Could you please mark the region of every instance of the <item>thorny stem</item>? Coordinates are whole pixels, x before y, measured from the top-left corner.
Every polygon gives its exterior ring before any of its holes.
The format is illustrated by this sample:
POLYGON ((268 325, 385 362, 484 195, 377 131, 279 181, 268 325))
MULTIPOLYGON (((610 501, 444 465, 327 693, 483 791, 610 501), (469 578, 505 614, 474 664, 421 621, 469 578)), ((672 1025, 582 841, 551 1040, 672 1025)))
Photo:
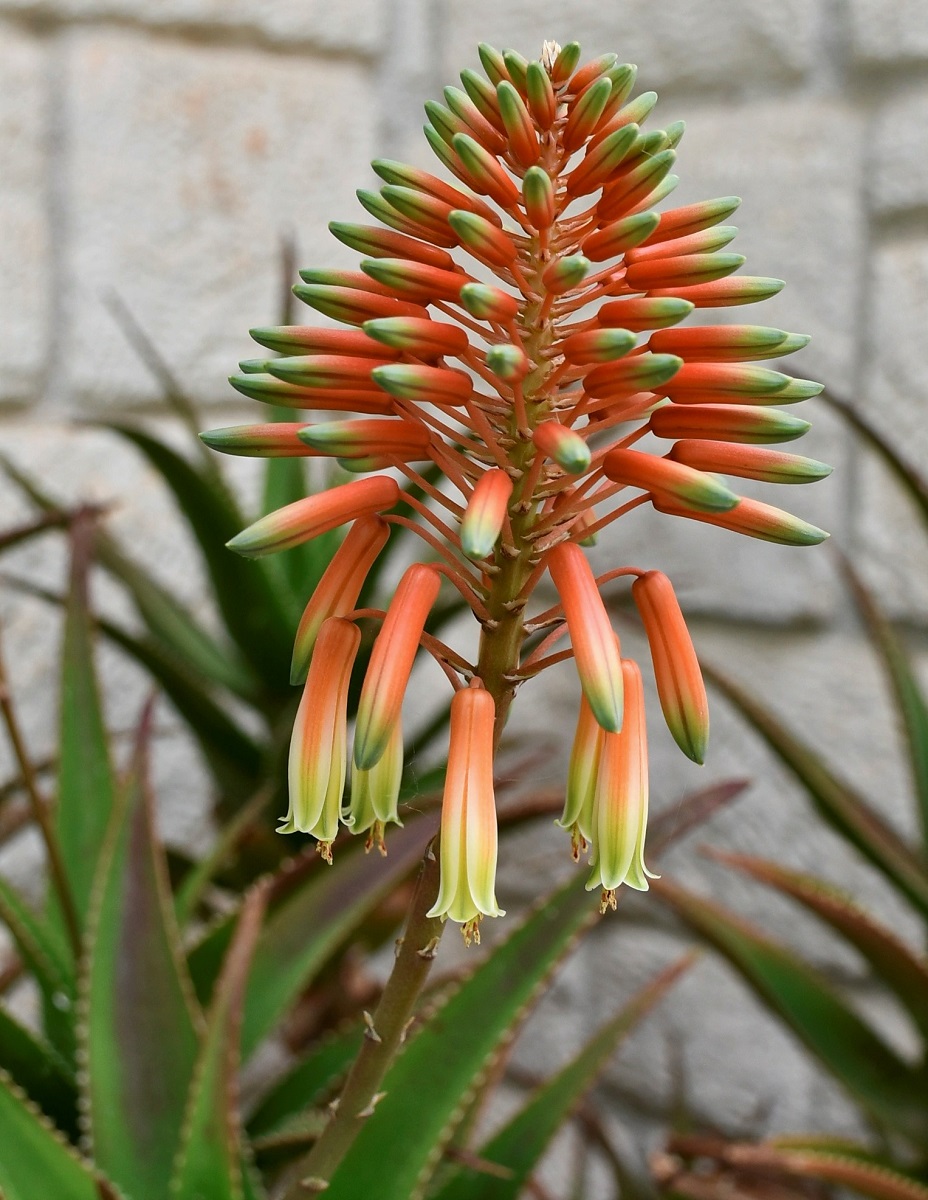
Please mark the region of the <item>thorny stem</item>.
POLYGON ((51 821, 49 806, 39 791, 35 770, 28 753, 13 703, 1 647, 0 645, 0 710, 21 775, 33 818, 38 826, 46 849, 49 873, 59 901, 74 955, 77 960, 82 952, 80 927, 72 893, 57 837, 51 821))
POLYGON ((439 864, 431 845, 425 855, 402 938, 398 940, 395 964, 376 1009, 369 1020, 367 1034, 328 1123, 313 1148, 300 1165, 298 1178, 284 1194, 283 1200, 304 1200, 326 1190, 328 1181, 380 1098, 379 1089, 387 1071, 401 1045, 436 954, 443 927, 441 919, 426 916, 438 896, 439 864))

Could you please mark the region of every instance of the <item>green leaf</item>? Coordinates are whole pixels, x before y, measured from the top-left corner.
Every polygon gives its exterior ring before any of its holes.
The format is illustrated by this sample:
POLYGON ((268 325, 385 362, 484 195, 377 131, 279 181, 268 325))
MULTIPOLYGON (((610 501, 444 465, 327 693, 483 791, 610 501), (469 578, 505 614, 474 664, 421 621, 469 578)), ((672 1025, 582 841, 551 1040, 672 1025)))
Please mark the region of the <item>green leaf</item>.
POLYGON ((712 850, 711 856, 792 897, 815 914, 845 938, 867 960, 874 974, 895 993, 923 1034, 928 1038, 928 962, 919 958, 889 929, 878 922, 856 904, 851 896, 815 877, 788 870, 773 862, 749 856, 712 850))
POLYGON ((872 424, 848 403, 828 391, 820 397, 837 411, 882 459, 913 502, 924 520, 928 523, 928 481, 912 466, 904 461, 894 448, 872 424))
POLYGON ((382 1200, 418 1200, 437 1161, 464 1112, 468 1095, 486 1066, 511 1035, 525 1012, 538 997, 543 983, 585 927, 595 921, 597 910, 580 877, 549 897, 485 959, 410 1040, 385 1077, 384 1094, 330 1180, 325 1200, 353 1200, 369 1196, 382 1200))
MULTIPOLYGON (((86 924, 95 873, 114 804, 115 784, 94 664, 93 625, 88 604, 88 575, 93 549, 93 527, 83 521, 74 527, 71 537, 71 578, 66 607, 60 701, 58 794, 55 815, 55 828, 70 886, 72 898, 80 925, 86 924)), ((52 920, 63 926, 65 917, 54 893, 49 904, 52 920)))
POLYGON ((41 989, 49 998, 59 994, 70 996, 74 994, 74 967, 67 944, 62 939, 60 931, 35 914, 8 881, 0 876, 0 919, 7 925, 23 961, 36 979, 41 989))
POLYGON ((44 1198, 59 1200, 100 1200, 100 1193, 92 1171, 4 1072, 0 1071, 0 1145, 4 1146, 0 1158, 0 1194, 4 1200, 37 1200, 44 1198))
POLYGON ((664 879, 653 882, 654 894, 669 904, 689 926, 719 950, 742 975, 757 994, 788 1025, 844 1087, 871 1115, 921 1146, 928 1135, 928 1113, 924 1101, 924 1081, 851 1010, 820 975, 794 953, 726 910, 664 879))
POLYGON ((6 1073, 61 1131, 76 1139, 78 1133, 76 1080, 70 1067, 53 1048, 39 1041, 32 1033, 13 1018, 4 1008, 0 1007, 0 1070, 6 1073))
POLYGON ((149 635, 169 654, 173 655, 193 676, 207 679, 211 685, 226 688, 252 704, 259 690, 259 682, 254 673, 242 661, 235 648, 217 642, 179 601, 140 566, 123 553, 114 540, 100 532, 97 541, 97 562, 128 591, 149 635))
POLYGON ((363 1026, 353 1026, 345 1031, 330 1036, 316 1046, 266 1093, 247 1124, 249 1135, 254 1138, 278 1132, 286 1128, 290 1121, 302 1119, 307 1109, 315 1105, 328 1096, 336 1082, 345 1075, 363 1042, 364 1030, 363 1026))
MULTIPOLYGON (((389 857, 379 860, 366 856, 359 847, 336 855, 334 866, 326 867, 312 850, 305 855, 300 868, 286 867, 276 878, 283 897, 271 896, 269 915, 259 939, 247 992, 242 1034, 242 1053, 247 1058, 262 1039, 268 1035, 320 968, 363 922, 370 912, 415 868, 437 827, 437 816, 431 814, 411 821, 389 836, 389 857)), ((231 917, 212 930, 190 955, 190 969, 198 995, 204 1000, 210 993, 230 937, 233 922, 231 917)))
POLYGON ((157 840, 146 766, 152 714, 149 706, 141 725, 131 769, 123 787, 98 877, 89 960, 82 993, 85 1021, 82 1031, 88 1129, 97 1164, 136 1200, 165 1200, 172 1164, 178 1146, 184 1110, 198 1051, 198 1021, 174 919, 163 849, 157 840))
POLYGON ((248 561, 228 550, 225 545, 248 522, 223 488, 160 440, 128 424, 107 421, 103 426, 132 442, 165 480, 201 549, 217 602, 227 629, 247 660, 271 690, 281 690, 281 681, 289 678, 293 614, 289 612, 263 563, 248 561))
POLYGON ((850 587, 858 609, 879 652, 894 696, 908 746, 910 765, 922 828, 924 845, 928 852, 928 706, 910 664, 905 650, 891 626, 860 577, 847 559, 842 557, 840 561, 844 575, 850 587))
POLYGON ((246 985, 266 903, 266 886, 260 884, 246 896, 208 1017, 206 1032, 188 1103, 181 1148, 171 1183, 171 1194, 185 1200, 201 1197, 210 1200, 243 1200, 244 1189, 242 1162, 243 1150, 238 1109, 237 1074, 239 1059, 239 1038, 246 985))
POLYGON ((479 1150, 479 1158, 506 1170, 506 1178, 461 1167, 435 1195, 434 1200, 517 1200, 551 1141, 614 1053, 621 1041, 641 1019, 645 1017, 695 959, 690 955, 666 970, 639 993, 589 1041, 572 1061, 552 1078, 541 1085, 513 1118, 479 1150))
POLYGON ((818 754, 789 731, 756 699, 715 668, 703 664, 703 673, 742 713, 780 759, 797 777, 820 815, 880 870, 909 902, 922 913, 928 915, 928 869, 906 844, 854 790, 833 774, 818 754))

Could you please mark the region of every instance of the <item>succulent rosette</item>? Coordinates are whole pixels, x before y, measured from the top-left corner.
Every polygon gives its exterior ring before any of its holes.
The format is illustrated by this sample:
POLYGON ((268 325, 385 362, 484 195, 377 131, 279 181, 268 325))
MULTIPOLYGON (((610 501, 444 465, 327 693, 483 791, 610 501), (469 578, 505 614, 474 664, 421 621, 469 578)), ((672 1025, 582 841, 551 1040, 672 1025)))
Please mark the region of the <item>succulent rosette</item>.
POLYGON ((596 579, 582 548, 616 519, 640 506, 785 545, 813 545, 827 534, 767 502, 739 497, 734 480, 807 483, 829 474, 822 463, 771 448, 802 436, 809 424, 781 408, 817 395, 821 385, 760 365, 806 346, 807 337, 755 324, 685 324, 693 312, 759 302, 781 290, 781 281, 738 274, 745 259, 730 250, 735 196, 659 209, 678 181, 673 171, 683 124, 645 132, 656 94, 632 95, 637 71, 611 53, 580 65, 580 46, 547 44, 539 61, 480 46, 484 75, 468 70, 427 111, 425 134, 447 178, 398 162, 377 160, 381 189, 357 193, 373 223, 331 223, 334 237, 362 255, 358 270, 307 269, 293 291, 306 305, 339 324, 255 329, 251 335, 272 355, 244 363, 231 384, 246 397, 308 413, 307 422, 239 426, 203 435, 214 448, 234 454, 328 456, 359 477, 266 515, 231 541, 230 548, 251 557, 285 549, 342 524, 352 527, 309 603, 295 643, 293 678, 305 688, 291 753, 291 807, 283 828, 313 832, 327 858, 339 824, 382 844, 384 823, 397 818, 403 692, 420 647, 437 659, 454 689, 441 840, 441 890, 433 912, 461 922, 471 937, 482 915, 497 915, 493 755, 512 700, 520 686, 553 662, 573 656, 582 694, 563 819, 577 854, 591 847, 591 886, 611 905, 619 885, 647 888, 644 848, 648 785, 642 674, 622 653, 600 591, 611 580, 628 576, 649 643, 664 717, 684 754, 701 763, 709 734, 706 696, 693 647, 670 581, 657 570, 621 566, 596 579), (353 745, 353 779, 346 802, 345 697, 356 646, 357 597, 391 525, 407 526, 424 540, 427 561, 409 567, 382 621, 362 689, 353 745), (479 651, 473 663, 426 631, 429 614, 445 584, 458 590, 480 624, 479 651), (533 594, 548 572, 560 601, 540 612, 533 594), (565 634, 571 650, 554 649, 565 634))

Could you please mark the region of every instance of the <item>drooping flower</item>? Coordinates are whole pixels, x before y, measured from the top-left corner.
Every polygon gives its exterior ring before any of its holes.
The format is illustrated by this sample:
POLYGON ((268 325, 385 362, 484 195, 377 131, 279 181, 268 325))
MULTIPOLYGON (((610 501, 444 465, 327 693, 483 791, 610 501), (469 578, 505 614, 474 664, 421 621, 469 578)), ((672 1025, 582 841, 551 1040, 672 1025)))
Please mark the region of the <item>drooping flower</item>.
MULTIPOLYGON (((640 672, 621 656, 600 588, 627 576, 647 632, 664 715, 683 751, 701 762, 709 723, 697 660, 669 580, 653 569, 618 566, 597 581, 582 550, 616 519, 639 506, 781 544, 810 546, 827 536, 812 524, 732 488, 738 478, 794 484, 824 477, 825 465, 771 448, 802 436, 809 423, 782 408, 818 394, 821 386, 763 365, 804 347, 806 336, 750 324, 681 324, 695 311, 759 302, 781 291, 780 280, 743 275, 729 219, 741 202, 731 195, 675 208, 661 207, 678 182, 674 170, 683 124, 646 132, 656 95, 633 96, 636 69, 608 54, 581 65, 579 46, 546 44, 538 61, 480 46, 481 73, 466 69, 441 103, 428 102, 426 136, 444 176, 386 159, 372 164, 383 186, 357 194, 372 223, 332 222, 333 235, 362 256, 357 270, 306 269, 293 292, 340 329, 300 325, 252 330, 265 356, 242 363, 232 385, 245 396, 300 411, 358 417, 216 430, 204 440, 229 454, 332 456, 360 478, 265 516, 229 543, 238 552, 254 556, 288 548, 343 523, 356 522, 307 607, 294 650, 294 679, 325 690, 329 674, 345 682, 353 654, 347 634, 323 634, 373 614, 354 610, 365 578, 393 523, 421 534, 430 561, 408 569, 382 621, 361 695, 355 734, 353 788, 342 821, 377 840, 396 812, 403 696, 420 646, 437 660, 455 689, 442 847, 441 913, 467 925, 497 910, 493 883, 496 849, 492 796, 492 755, 517 689, 551 663, 572 654, 582 694, 562 824, 571 830, 575 851, 592 844, 593 878, 609 899, 621 882, 645 888, 646 754, 640 672), (467 601, 480 625, 479 649, 471 662, 426 629, 443 577, 467 601), (541 612, 534 595, 548 570, 559 602, 541 612), (565 633, 571 650, 548 653, 565 633)), ((328 771, 323 807, 308 821, 327 846, 334 835, 339 772, 328 771)), ((307 737, 333 745, 333 726, 319 727, 307 699, 298 720, 297 759, 312 762, 307 737)), ((308 810, 305 769, 296 776, 290 816, 308 810)))

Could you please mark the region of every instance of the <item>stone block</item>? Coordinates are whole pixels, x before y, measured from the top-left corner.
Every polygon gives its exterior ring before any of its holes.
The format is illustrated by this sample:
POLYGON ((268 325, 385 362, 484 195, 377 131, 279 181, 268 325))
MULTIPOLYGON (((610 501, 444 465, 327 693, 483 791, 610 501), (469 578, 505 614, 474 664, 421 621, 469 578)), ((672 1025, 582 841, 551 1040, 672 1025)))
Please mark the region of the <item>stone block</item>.
POLYGON ((539 56, 544 39, 580 42, 587 57, 614 50, 626 61, 638 63, 644 87, 711 87, 728 89, 735 84, 796 80, 814 67, 818 4, 793 0, 774 8, 758 0, 723 6, 710 0, 669 0, 657 10, 645 0, 628 0, 620 6, 604 5, 593 0, 581 0, 568 6, 553 0, 523 0, 503 5, 484 0, 469 3, 452 5, 445 57, 448 72, 455 75, 462 67, 476 65, 476 45, 483 40, 500 48, 513 47, 528 58, 539 56))
POLYGON ((905 63, 916 63, 928 60, 928 10, 920 0, 851 0, 850 9, 851 41, 856 58, 864 62, 889 66, 905 63))
POLYGON ((928 92, 921 90, 910 93, 905 91, 893 96, 880 112, 874 139, 875 155, 871 179, 871 199, 876 212, 890 215, 928 207, 928 161, 924 152, 925 130, 928 126, 928 92))
POLYGON ((39 40, 11 25, 0 23, 0 142, 3 146, 3 168, 0 182, 0 401, 30 401, 40 390, 50 324, 51 269, 48 218, 48 117, 47 90, 48 64, 45 48, 39 40))
POLYGON ((368 181, 374 114, 366 73, 360 65, 344 60, 307 59, 244 48, 216 48, 143 37, 136 32, 79 30, 67 35, 65 91, 68 117, 66 173, 70 210, 63 309, 70 317, 64 333, 62 399, 91 408, 151 401, 158 389, 102 302, 109 292, 119 294, 189 392, 199 401, 233 403, 234 394, 224 380, 241 358, 256 353, 246 329, 279 320, 279 237, 290 231, 298 237, 300 265, 345 264, 352 256, 326 231, 329 218, 361 219, 353 190, 368 181))
POLYGON ((241 32, 259 33, 266 40, 289 47, 296 45, 370 54, 378 48, 386 27, 386 6, 376 0, 341 0, 336 4, 328 4, 321 0, 0 0, 0 11, 71 20, 95 20, 116 19, 159 29, 207 31, 214 34, 241 32))

